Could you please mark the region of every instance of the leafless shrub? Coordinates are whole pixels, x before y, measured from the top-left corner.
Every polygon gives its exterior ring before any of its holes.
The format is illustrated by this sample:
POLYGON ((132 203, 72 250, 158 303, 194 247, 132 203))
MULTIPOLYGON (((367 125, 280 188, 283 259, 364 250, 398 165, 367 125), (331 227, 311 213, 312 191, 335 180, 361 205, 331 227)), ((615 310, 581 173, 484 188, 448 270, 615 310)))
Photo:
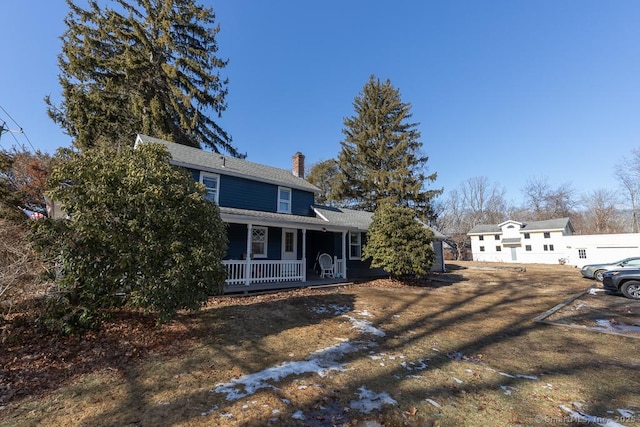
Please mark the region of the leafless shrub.
POLYGON ((30 246, 25 240, 27 225, 0 218, 0 319, 5 320, 9 317, 14 306, 19 303, 27 301, 40 292, 44 285, 40 283, 39 277, 44 271, 44 266, 30 246))

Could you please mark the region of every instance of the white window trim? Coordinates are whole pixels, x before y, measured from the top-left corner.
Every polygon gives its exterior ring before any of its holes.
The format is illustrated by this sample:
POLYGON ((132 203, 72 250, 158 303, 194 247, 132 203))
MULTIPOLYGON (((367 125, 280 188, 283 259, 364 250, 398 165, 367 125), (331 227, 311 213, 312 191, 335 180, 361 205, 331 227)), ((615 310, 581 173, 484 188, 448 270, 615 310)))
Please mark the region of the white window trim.
POLYGON ((362 252, 362 240, 361 233, 359 232, 349 232, 349 259, 352 260, 361 260, 362 252), (357 245, 359 248, 360 257, 356 257, 352 256, 352 253, 351 248, 356 245, 352 243, 351 236, 357 236, 357 245))
MULTIPOLYGON (((214 202, 219 205, 220 181, 220 177, 218 174, 214 174, 202 172, 200 172, 200 183, 204 185, 204 178, 216 178, 215 198, 214 202)), ((207 194, 208 192, 208 187, 207 189, 207 194)))
POLYGON ((268 227, 266 227, 254 226, 253 228, 252 226, 251 247, 251 256, 254 258, 267 258, 268 250, 268 227), (253 232, 257 230, 264 230, 264 234, 265 238, 264 243, 264 253, 253 253, 253 232))
POLYGON ((292 203, 292 192, 291 188, 285 187, 280 187, 279 185, 278 189, 277 206, 277 212, 280 213, 291 213, 292 203), (280 196, 282 191, 286 191, 288 193, 289 197, 288 199, 281 199, 280 196), (282 210, 281 207, 281 202, 286 202, 288 205, 288 210, 282 210))

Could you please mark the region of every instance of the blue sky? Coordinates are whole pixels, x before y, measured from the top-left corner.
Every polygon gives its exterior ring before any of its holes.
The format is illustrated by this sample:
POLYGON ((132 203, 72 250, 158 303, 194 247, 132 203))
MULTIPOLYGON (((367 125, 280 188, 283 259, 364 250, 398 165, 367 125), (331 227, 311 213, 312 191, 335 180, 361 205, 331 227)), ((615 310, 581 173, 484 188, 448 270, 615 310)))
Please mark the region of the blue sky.
MULTIPOLYGON (((413 121, 418 122, 430 172, 438 172, 438 179, 430 188, 454 189, 469 178, 483 176, 507 190, 507 199, 519 203, 522 189, 529 179, 545 178, 554 187, 568 182, 581 193, 618 188, 613 167, 640 144, 640 3, 636 0, 490 0, 408 0, 404 1, 326 0, 322 2, 293 0, 220 0, 202 2, 214 8, 221 30, 218 36, 219 55, 231 61, 221 74, 229 79, 228 109, 218 122, 232 135, 234 144, 253 161, 289 169, 296 150, 305 153, 307 165, 339 155, 344 117, 353 115, 352 102, 372 74, 400 89, 403 101, 412 103, 413 121)), ((23 128, 33 147, 50 152, 71 142, 47 116, 43 97, 48 94, 59 101, 57 59, 67 6, 63 0, 5 2, 0 33, 3 47, 0 62, 2 89, 0 105, 23 128)), ((24 135, 4 134, 0 140, 2 148, 25 142, 24 135)), ((1 109, 0 116, 12 130, 16 126, 1 109)))

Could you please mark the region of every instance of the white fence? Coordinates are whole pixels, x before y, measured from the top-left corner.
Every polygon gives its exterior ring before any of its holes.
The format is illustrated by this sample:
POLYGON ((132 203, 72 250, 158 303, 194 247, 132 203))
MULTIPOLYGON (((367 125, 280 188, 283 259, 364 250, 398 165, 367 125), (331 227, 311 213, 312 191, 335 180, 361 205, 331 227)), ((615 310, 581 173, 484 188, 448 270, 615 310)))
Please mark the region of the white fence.
MULTIPOLYGON (((256 283, 267 283, 291 281, 304 281, 304 262, 301 260, 251 260, 249 264, 244 260, 223 260, 222 263, 225 267, 227 280, 224 282, 228 285, 250 285, 256 283), (246 275, 247 265, 251 274, 246 275)), ((333 268, 335 278, 339 278, 344 277, 343 270, 344 260, 334 257, 333 268)))
POLYGON ((275 282, 294 281, 304 281, 303 268, 303 261, 299 260, 251 260, 248 265, 246 260, 223 260, 222 262, 226 269, 227 275, 226 284, 231 285, 275 282), (250 274, 245 274, 248 266, 250 274))

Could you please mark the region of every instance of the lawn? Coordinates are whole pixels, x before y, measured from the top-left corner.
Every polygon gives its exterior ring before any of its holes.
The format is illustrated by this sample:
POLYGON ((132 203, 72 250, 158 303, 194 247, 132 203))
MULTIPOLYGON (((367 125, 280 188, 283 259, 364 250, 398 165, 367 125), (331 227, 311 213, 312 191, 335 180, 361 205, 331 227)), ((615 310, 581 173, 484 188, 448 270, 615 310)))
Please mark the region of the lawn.
POLYGON ((328 289, 293 291, 259 296, 214 298, 201 312, 183 314, 161 329, 153 328, 153 320, 136 313, 116 313, 101 331, 61 340, 39 336, 26 326, 16 327, 5 340, 0 356, 3 369, 0 384, 0 425, 173 426, 419 426, 640 425, 640 338, 610 333, 598 320, 612 321, 613 312, 601 308, 608 305, 624 307, 624 321, 638 325, 638 302, 600 293, 586 295, 548 316, 562 323, 581 322, 578 328, 542 323, 534 319, 596 283, 582 278, 576 268, 560 265, 524 265, 522 270, 503 265, 455 262, 448 273, 435 275, 428 281, 404 283, 384 279, 328 289), (593 306, 608 317, 572 316, 572 312, 588 310, 593 306))

